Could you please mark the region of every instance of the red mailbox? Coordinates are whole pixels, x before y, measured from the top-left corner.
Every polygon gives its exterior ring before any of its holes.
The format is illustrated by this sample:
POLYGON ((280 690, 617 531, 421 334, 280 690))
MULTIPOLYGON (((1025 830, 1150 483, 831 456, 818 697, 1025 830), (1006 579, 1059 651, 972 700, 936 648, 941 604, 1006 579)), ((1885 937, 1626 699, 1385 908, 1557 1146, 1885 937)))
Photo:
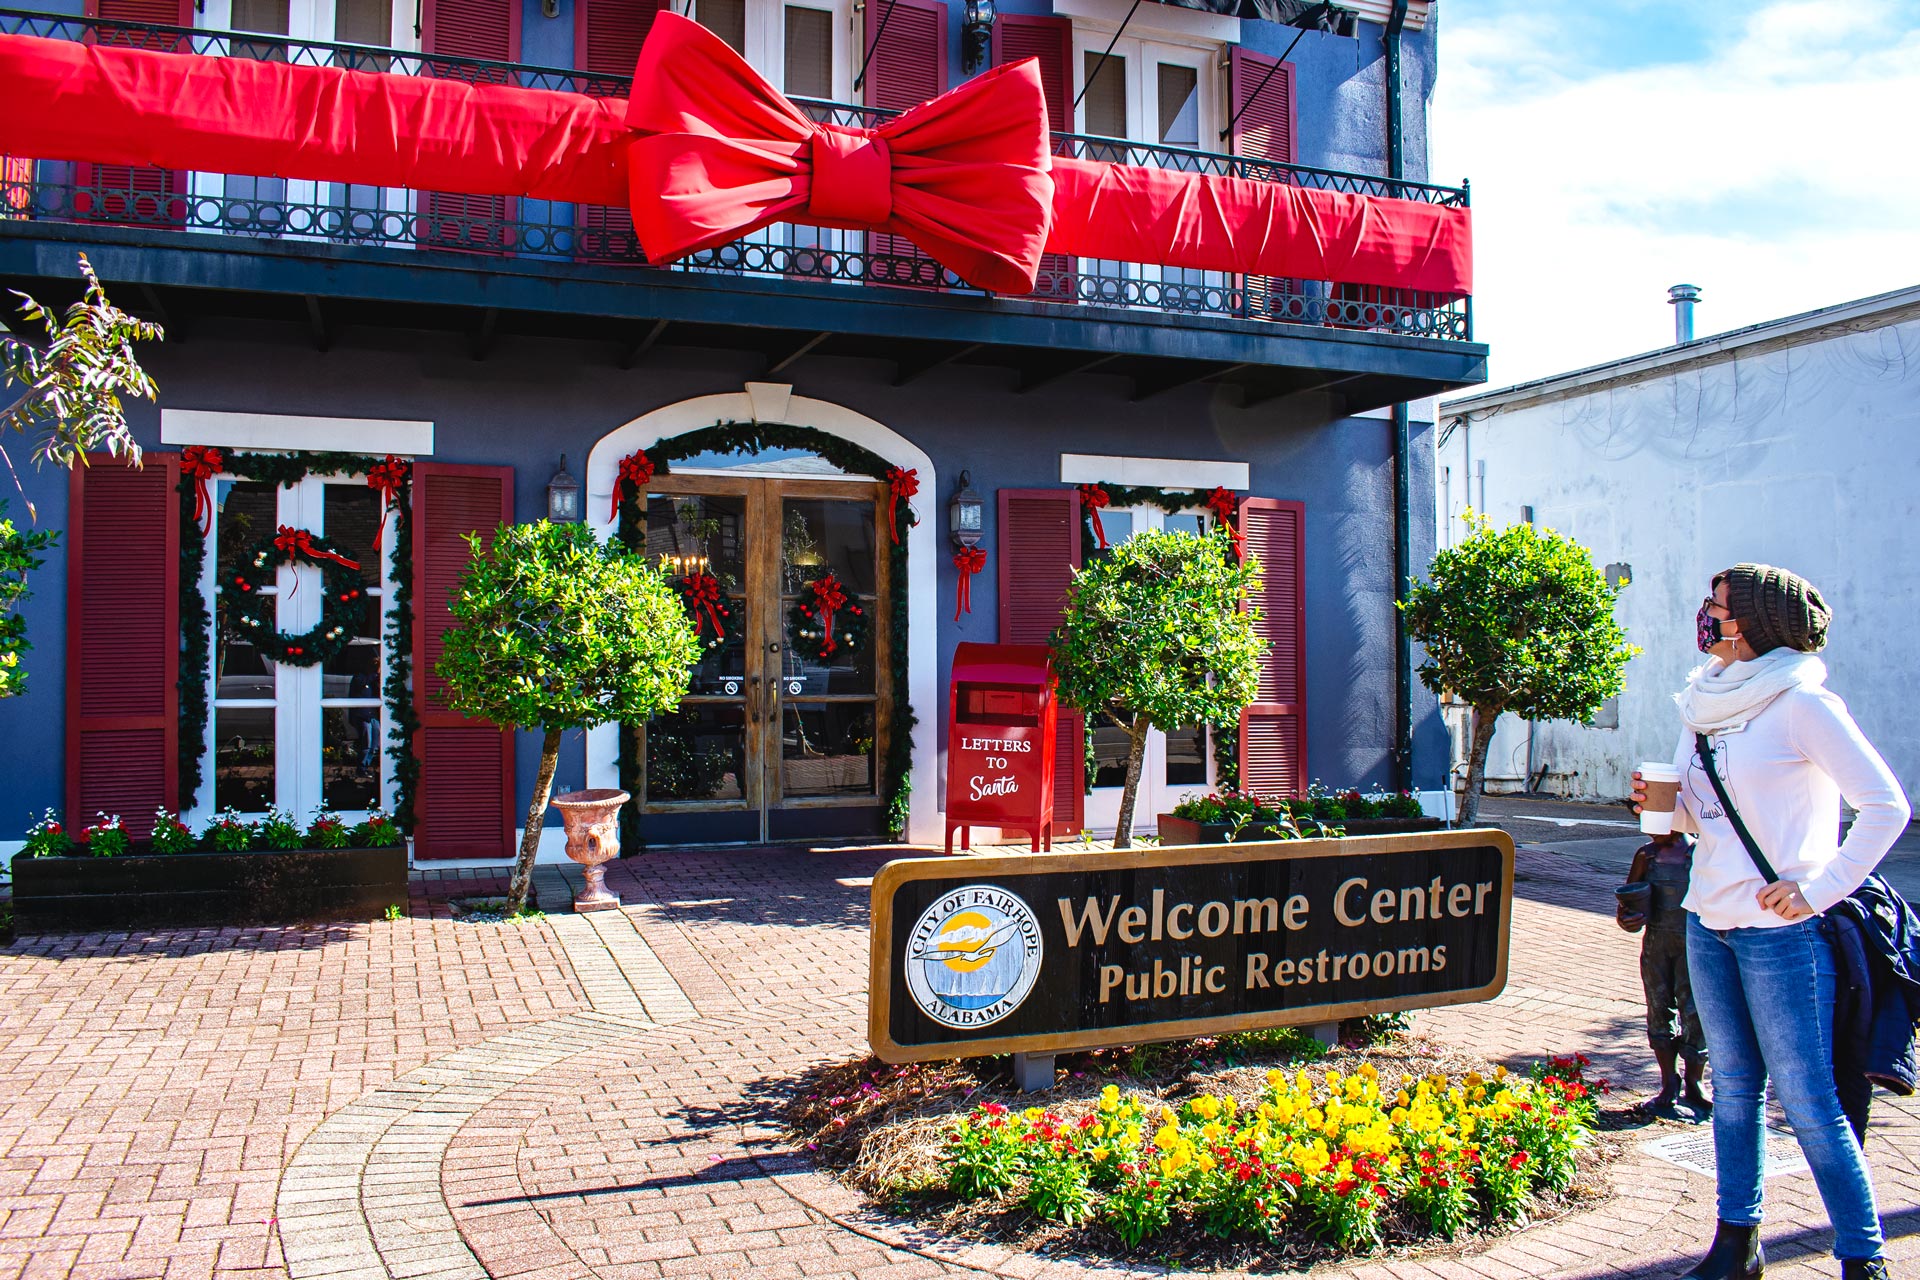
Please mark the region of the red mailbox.
POLYGON ((954 830, 960 828, 962 850, 970 849, 970 825, 989 825, 1028 832, 1033 850, 1050 849, 1053 817, 1056 710, 1049 649, 1043 645, 961 643, 956 649, 951 675, 950 698, 946 850, 952 852, 954 830))

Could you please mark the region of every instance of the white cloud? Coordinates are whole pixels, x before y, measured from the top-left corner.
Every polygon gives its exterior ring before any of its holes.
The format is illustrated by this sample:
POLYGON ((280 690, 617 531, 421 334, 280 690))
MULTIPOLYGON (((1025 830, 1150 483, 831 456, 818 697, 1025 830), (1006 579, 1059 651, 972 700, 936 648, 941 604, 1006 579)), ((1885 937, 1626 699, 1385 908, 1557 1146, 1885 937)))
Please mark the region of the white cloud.
POLYGON ((1703 287, 1698 332, 1710 334, 1920 282, 1920 168, 1910 131, 1920 94, 1920 23, 1889 0, 1798 0, 1762 6, 1727 26, 1697 61, 1619 69, 1597 64, 1567 20, 1579 6, 1536 6, 1521 16, 1483 16, 1455 3, 1443 25, 1433 129, 1436 180, 1472 179, 1476 246, 1475 336, 1490 343, 1494 384, 1505 385, 1656 348, 1673 339, 1666 286, 1684 281, 1703 287))

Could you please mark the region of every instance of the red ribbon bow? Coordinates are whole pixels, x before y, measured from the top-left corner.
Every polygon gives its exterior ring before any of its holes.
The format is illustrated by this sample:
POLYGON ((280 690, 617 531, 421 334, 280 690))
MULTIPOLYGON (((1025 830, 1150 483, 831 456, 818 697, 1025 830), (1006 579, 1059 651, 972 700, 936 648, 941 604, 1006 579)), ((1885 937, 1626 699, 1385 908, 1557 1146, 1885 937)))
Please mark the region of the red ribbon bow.
POLYGON ((1104 550, 1109 547, 1099 512, 1110 504, 1110 499, 1104 488, 1096 484, 1084 484, 1079 486, 1079 493, 1083 507, 1087 509, 1098 544, 1099 549, 1104 550))
POLYGON ((904 236, 974 287, 1014 294, 1031 293, 1052 220, 1053 187, 1047 112, 1038 63, 1028 59, 997 67, 870 130, 816 122, 758 74, 723 41, 692 20, 661 11, 640 52, 625 123, 635 132, 627 154, 634 225, 649 258, 657 261, 728 243, 771 223, 787 221, 904 236))
POLYGON ((970 585, 972 577, 983 569, 987 557, 984 550, 976 546, 963 548, 954 554, 953 563, 959 573, 954 621, 958 621, 962 613, 971 613, 971 602, 970 585))
POLYGON ((701 634, 705 624, 710 622, 716 640, 723 640, 725 635, 721 618, 730 614, 721 602, 720 585, 714 575, 702 573, 683 578, 679 586, 687 606, 696 623, 696 635, 701 634))
POLYGON ((1237 503, 1232 493, 1224 487, 1214 487, 1207 495, 1206 504, 1217 520, 1230 533, 1236 558, 1244 554, 1242 533, 1234 522, 1237 503))
POLYGON ((833 635, 834 618, 836 611, 848 602, 844 588, 835 575, 830 573, 810 584, 814 600, 814 611, 823 628, 822 654, 829 654, 835 651, 837 644, 833 635))
MULTIPOLYGON (((312 535, 308 530, 280 524, 273 542, 275 549, 291 557, 303 557, 313 562, 328 561, 333 562, 353 571, 359 571, 361 567, 359 563, 338 553, 324 549, 314 544, 312 535)), ((297 591, 299 578, 296 574, 293 591, 297 591)))
POLYGON ((410 468, 407 462, 395 455, 387 455, 385 459, 370 469, 366 483, 381 496, 382 515, 375 541, 376 548, 383 542, 386 522, 395 498, 408 481, 410 468))
MULTIPOLYGON (((919 486, 916 468, 890 467, 887 472, 887 481, 889 488, 889 527, 890 541, 897 545, 899 524, 898 509, 901 502, 917 494, 919 486)), ((910 502, 907 514, 912 515, 910 502)))
POLYGON ((634 485, 637 491, 651 480, 654 474, 654 465, 645 451, 637 451, 620 460, 618 467, 618 472, 613 488, 610 521, 617 521, 625 487, 629 484, 634 485))
POLYGON ((204 536, 210 532, 213 511, 207 481, 224 469, 224 454, 219 448, 207 446, 188 446, 182 451, 181 472, 194 481, 194 507, 193 518, 204 536))

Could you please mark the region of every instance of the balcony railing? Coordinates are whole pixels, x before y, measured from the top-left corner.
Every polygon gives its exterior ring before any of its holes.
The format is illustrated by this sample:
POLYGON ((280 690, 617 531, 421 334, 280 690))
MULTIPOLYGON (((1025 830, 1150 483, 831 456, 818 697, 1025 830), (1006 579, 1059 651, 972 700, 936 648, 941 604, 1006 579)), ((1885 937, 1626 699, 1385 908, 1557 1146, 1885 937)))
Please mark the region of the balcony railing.
MULTIPOLYGON (((784 224, 662 266, 645 261, 624 210, 520 199, 392 190, 322 182, 201 175, 44 161, 0 167, 0 218, 149 228, 164 231, 547 259, 631 269, 705 273, 977 293, 899 237, 784 224)), ((1465 341, 1472 339, 1470 298, 1335 282, 1259 277, 1049 255, 1030 298, 1044 303, 1113 306, 1465 341)), ((172 52, 184 52, 613 96, 627 94, 632 77, 250 33, 227 32, 0 9, 0 32, 172 52)), ((1108 138, 1055 133, 1055 154, 1455 206, 1468 203, 1467 190, 1108 138)), ((869 127, 892 112, 846 104, 797 98, 797 104, 819 121, 869 127)))

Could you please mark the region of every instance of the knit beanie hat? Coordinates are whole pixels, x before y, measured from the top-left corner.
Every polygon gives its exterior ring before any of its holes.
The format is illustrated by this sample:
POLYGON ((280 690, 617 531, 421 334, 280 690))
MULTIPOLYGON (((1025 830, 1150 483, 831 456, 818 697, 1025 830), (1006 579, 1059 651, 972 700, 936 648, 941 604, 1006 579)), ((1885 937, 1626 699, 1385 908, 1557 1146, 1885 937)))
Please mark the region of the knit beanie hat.
POLYGON ((1783 646, 1804 652, 1817 652, 1825 646, 1831 611, 1818 590, 1809 581, 1787 570, 1763 564, 1745 563, 1736 566, 1726 574, 1728 609, 1739 625, 1741 635, 1758 654, 1783 646))

